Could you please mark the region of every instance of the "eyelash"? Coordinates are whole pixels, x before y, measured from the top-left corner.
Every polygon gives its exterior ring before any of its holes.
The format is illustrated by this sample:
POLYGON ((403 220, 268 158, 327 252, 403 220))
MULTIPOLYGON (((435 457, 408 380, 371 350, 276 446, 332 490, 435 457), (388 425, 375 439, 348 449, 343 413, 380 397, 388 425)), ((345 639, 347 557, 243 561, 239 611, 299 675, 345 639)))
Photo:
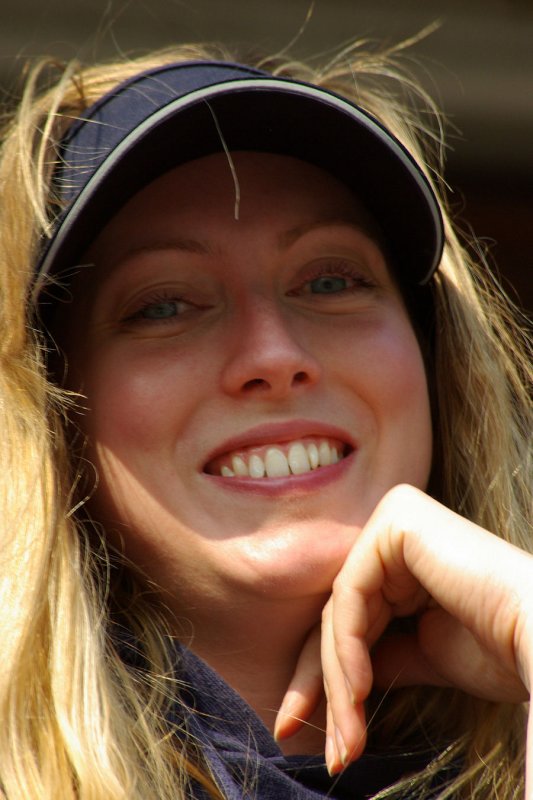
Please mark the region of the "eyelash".
POLYGON ((307 285, 323 277, 341 277, 348 278, 354 281, 354 285, 345 289, 341 292, 331 293, 336 295, 356 292, 361 289, 374 289, 378 284, 360 271, 353 262, 345 261, 335 261, 319 265, 314 273, 306 278, 297 288, 292 290, 288 293, 290 296, 298 293, 307 285))
MULTIPOLYGON (((287 296, 296 296, 301 294, 303 288, 323 277, 343 277, 353 281, 354 285, 337 292, 325 292, 322 296, 344 296, 358 291, 362 289, 374 289, 377 284, 359 270, 353 262, 345 261, 335 261, 321 264, 303 281, 295 288, 287 292, 287 296)), ((156 323, 161 324, 175 322, 177 318, 181 316, 179 312, 169 317, 153 318, 144 317, 143 313, 149 308, 154 306, 173 303, 177 305, 181 302, 187 303, 182 296, 162 290, 144 299, 141 304, 132 314, 128 314, 122 321, 128 323, 136 322, 143 323, 156 323)))
POLYGON ((173 303, 177 305, 181 302, 185 302, 182 296, 176 295, 170 291, 166 292, 163 290, 143 299, 141 305, 132 313, 123 318, 123 322, 134 322, 147 323, 156 322, 161 324, 175 321, 180 315, 179 313, 173 316, 167 318, 151 319, 143 316, 143 312, 154 306, 173 303))

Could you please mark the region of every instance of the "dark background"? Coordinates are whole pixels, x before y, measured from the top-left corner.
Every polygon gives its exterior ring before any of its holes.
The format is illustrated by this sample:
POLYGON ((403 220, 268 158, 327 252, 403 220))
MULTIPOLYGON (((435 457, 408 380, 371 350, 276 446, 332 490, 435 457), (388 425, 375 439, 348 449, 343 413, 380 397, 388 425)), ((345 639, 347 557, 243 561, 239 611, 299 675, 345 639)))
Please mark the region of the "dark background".
POLYGON ((23 66, 30 59, 44 55, 85 60, 134 53, 180 41, 213 40, 254 45, 267 52, 275 52, 296 38, 311 9, 312 13, 291 52, 301 57, 329 51, 350 40, 361 37, 396 42, 410 37, 435 22, 441 23, 434 32, 409 51, 408 57, 420 62, 412 67, 445 112, 448 120, 447 178, 454 190, 452 204, 464 230, 471 228, 490 248, 490 259, 497 264, 508 292, 531 314, 533 306, 533 0, 343 0, 249 0, 121 0, 0 0, 0 89, 8 105, 17 93, 23 66))

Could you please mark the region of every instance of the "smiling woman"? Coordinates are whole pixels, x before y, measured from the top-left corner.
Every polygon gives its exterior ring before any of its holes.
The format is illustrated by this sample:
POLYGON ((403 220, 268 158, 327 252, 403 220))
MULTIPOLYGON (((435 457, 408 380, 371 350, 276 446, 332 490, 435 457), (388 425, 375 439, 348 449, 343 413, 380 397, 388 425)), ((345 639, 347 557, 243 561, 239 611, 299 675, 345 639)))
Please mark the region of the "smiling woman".
MULTIPOLYGON (((128 517, 124 551, 168 593, 166 602, 194 623, 196 651, 207 627, 195 623, 195 610, 211 597, 210 620, 230 643, 243 625, 225 610, 260 590, 276 598, 289 588, 294 598, 327 591, 356 536, 384 492, 402 481, 426 488, 431 460, 431 425, 424 364, 403 300, 379 248, 355 223, 358 205, 349 190, 326 172, 293 158, 265 153, 235 153, 232 157, 241 192, 239 221, 233 219, 233 185, 225 153, 194 160, 163 175, 135 195, 104 228, 82 259, 88 265, 72 288, 73 300, 64 307, 60 339, 65 341, 69 386, 87 396, 88 410, 81 425, 88 436, 88 453, 99 474, 100 487, 91 504, 94 514, 104 520, 108 534, 128 517), (317 469, 304 468, 302 441, 313 445, 318 457, 317 469), (132 491, 143 503, 130 504, 132 491)), ((206 656, 211 633, 201 651, 206 656)))
POLYGON ((433 187, 410 115, 386 89, 393 71, 388 58, 357 47, 326 69, 245 66, 197 45, 122 64, 67 69, 57 85, 33 98, 33 78, 19 114, 6 133, 2 164, 2 412, 5 425, 2 555, 4 651, 0 691, 0 790, 5 798, 258 798, 517 798, 523 787, 525 708, 533 672, 533 649, 528 462, 528 365, 511 309, 482 266, 469 264, 433 187))

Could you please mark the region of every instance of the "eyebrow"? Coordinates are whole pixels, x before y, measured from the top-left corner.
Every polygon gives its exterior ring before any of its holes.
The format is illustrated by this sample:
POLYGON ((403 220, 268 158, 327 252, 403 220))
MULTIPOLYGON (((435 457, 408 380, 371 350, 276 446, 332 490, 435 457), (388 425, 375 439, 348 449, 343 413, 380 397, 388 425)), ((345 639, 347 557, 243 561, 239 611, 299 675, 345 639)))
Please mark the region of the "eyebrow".
POLYGON ((106 266, 105 270, 98 269, 100 264, 99 259, 92 259, 88 265, 96 269, 99 274, 100 289, 110 282, 117 273, 127 268, 130 260, 145 253, 155 253, 162 251, 175 250, 203 255, 212 255, 216 249, 207 241, 199 240, 188 237, 173 236, 172 238, 167 238, 128 248, 116 258, 111 266, 106 266))
MULTIPOLYGON (((347 227, 365 234, 376 243, 381 246, 381 238, 377 229, 368 221, 356 220, 352 216, 335 214, 330 217, 322 217, 299 224, 279 234, 277 238, 279 250, 284 250, 288 248, 304 235, 317 229, 339 226, 347 227)), ((168 239, 164 239, 130 248, 117 260, 119 265, 140 254, 155 252, 162 250, 175 250, 202 255, 220 255, 221 249, 206 240, 177 236, 168 239)))
POLYGON ((172 237, 172 239, 155 241, 155 242, 130 248, 121 256, 120 261, 124 261, 139 254, 161 250, 169 250, 173 249, 203 255, 210 255, 215 252, 215 248, 207 241, 183 237, 172 237))
POLYGON ((278 240, 280 249, 286 249, 303 236, 308 233, 318 229, 337 226, 341 226, 351 228, 358 232, 362 232, 378 244, 381 244, 380 237, 377 229, 368 222, 362 220, 357 221, 352 217, 335 215, 335 216, 317 219, 295 226, 279 235, 278 240))

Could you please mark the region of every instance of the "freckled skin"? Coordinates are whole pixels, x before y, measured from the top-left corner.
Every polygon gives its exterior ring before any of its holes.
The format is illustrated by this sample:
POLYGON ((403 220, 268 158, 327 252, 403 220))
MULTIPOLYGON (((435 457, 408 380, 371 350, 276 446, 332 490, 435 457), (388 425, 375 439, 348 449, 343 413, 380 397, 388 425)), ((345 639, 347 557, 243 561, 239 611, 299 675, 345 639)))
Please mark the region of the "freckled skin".
POLYGON ((89 410, 82 422, 101 479, 91 511, 123 538, 125 550, 168 594, 177 613, 185 609, 194 620, 194 608, 234 608, 257 597, 291 600, 304 597, 323 598, 360 529, 383 494, 401 481, 425 488, 432 458, 430 412, 423 362, 408 315, 360 204, 345 186, 320 169, 288 157, 251 153, 234 154, 241 192, 240 219, 235 221, 233 183, 225 157, 218 154, 173 169, 140 192, 107 224, 83 260, 95 263, 78 278, 65 330, 70 385, 83 389, 89 410), (313 421, 338 426, 358 445, 349 468, 320 490, 273 498, 230 492, 204 474, 205 459, 223 441, 257 425, 309 419, 309 435, 313 435, 313 421), (332 295, 313 291, 325 269, 346 279, 351 290, 332 295), (168 301, 181 301, 177 317, 165 318, 168 301))

